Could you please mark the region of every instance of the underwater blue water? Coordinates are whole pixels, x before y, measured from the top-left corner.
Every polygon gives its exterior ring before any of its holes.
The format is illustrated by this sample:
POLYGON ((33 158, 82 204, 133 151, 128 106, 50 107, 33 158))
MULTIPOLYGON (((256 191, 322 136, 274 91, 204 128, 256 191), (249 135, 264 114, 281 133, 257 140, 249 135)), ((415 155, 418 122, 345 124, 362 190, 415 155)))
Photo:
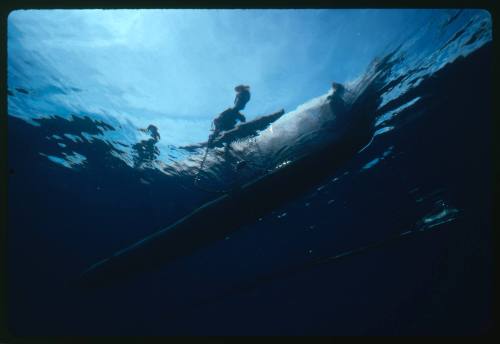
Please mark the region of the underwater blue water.
MULTIPOLYGON (((356 78, 346 81, 345 102, 354 106, 336 114, 325 103, 328 94, 321 94, 286 114, 257 136, 231 144, 236 157, 249 163, 238 173, 221 148, 210 150, 202 171, 198 170, 206 150, 182 148, 184 142, 159 144, 138 125, 115 114, 120 92, 101 93, 98 109, 86 103, 79 108, 73 94, 81 92, 44 68, 43 56, 37 59, 39 75, 28 79, 18 58, 27 52, 9 26, 8 89, 8 302, 9 328, 18 335, 82 334, 241 335, 480 334, 492 328, 491 116, 492 21, 488 12, 479 10, 435 11, 425 25, 404 29, 384 42, 385 51, 369 57, 365 70, 356 78), (251 181, 330 144, 332 139, 341 141, 359 134, 349 125, 359 116, 370 125, 370 140, 315 187, 235 230, 223 239, 209 242, 201 249, 127 281, 96 288, 80 288, 72 283, 90 265, 166 226, 219 195, 231 185, 251 181), (201 177, 198 187, 193 182, 195 175, 201 177)), ((83 84, 91 85, 94 75, 82 74, 83 84)), ((217 226, 217 220, 206 224, 206 231, 217 226)), ((99 95, 99 88, 85 90, 99 95)), ((161 137, 170 135, 160 130, 161 137)))

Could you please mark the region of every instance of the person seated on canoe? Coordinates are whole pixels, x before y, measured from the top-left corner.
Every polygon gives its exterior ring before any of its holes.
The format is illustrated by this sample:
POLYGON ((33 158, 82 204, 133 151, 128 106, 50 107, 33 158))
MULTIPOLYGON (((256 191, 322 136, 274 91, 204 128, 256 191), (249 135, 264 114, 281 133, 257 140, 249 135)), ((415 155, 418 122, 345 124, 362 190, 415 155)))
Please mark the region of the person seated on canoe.
POLYGON ((160 139, 160 135, 158 129, 155 125, 150 124, 147 128, 138 129, 141 131, 151 135, 151 136, 154 141, 154 142, 158 142, 160 139))
POLYGON ((240 113, 240 110, 244 109, 250 98, 249 86, 243 85, 239 85, 234 88, 237 93, 234 102, 234 106, 222 112, 218 117, 213 120, 213 127, 214 125, 213 133, 210 137, 209 141, 210 140, 216 137, 219 133, 223 131, 227 131, 233 129, 238 121, 242 122, 246 122, 246 119, 244 115, 240 113))
POLYGON ((135 154, 133 154, 134 168, 141 168, 145 166, 152 166, 153 162, 157 159, 160 153, 159 149, 156 145, 160 139, 160 135, 158 129, 155 125, 150 124, 147 128, 143 128, 139 129, 140 131, 150 135, 150 139, 143 140, 133 145, 132 148, 135 154))
POLYGON ((333 89, 332 95, 328 96, 327 100, 328 98, 330 101, 334 97, 342 97, 346 90, 344 86, 340 83, 334 82, 332 82, 332 91, 333 89))
POLYGON ((333 113, 337 114, 342 113, 345 109, 345 103, 343 99, 343 96, 346 90, 344 86, 341 84, 333 81, 332 85, 332 89, 333 91, 331 95, 327 97, 328 102, 329 100, 330 107, 333 113))

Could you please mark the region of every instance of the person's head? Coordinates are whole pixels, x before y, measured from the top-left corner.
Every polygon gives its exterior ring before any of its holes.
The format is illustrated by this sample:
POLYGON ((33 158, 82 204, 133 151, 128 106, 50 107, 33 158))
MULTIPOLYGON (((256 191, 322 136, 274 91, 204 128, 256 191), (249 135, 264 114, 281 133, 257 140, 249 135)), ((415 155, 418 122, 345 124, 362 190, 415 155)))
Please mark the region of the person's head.
POLYGON ((147 132, 148 130, 151 134, 156 135, 158 134, 158 128, 154 125, 150 124, 147 128, 147 132))
POLYGON ((158 128, 154 125, 150 124, 147 128, 147 129, 152 136, 155 140, 159 140, 160 134, 159 136, 158 128))
POLYGON ((246 90, 247 92, 250 88, 250 86, 246 85, 239 85, 234 88, 234 90, 237 92, 241 92, 246 90))
POLYGON ((332 89, 335 91, 340 91, 344 89, 344 86, 342 84, 335 82, 333 82, 332 85, 332 89))

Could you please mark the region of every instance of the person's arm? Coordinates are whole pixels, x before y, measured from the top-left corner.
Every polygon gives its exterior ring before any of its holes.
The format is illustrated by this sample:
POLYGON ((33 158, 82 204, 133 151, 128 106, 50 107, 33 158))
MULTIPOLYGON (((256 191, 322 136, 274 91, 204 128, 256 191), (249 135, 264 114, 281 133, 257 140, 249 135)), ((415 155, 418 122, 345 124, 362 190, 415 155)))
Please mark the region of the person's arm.
POLYGON ((241 122, 245 123, 243 122, 246 122, 246 119, 244 115, 240 113, 238 114, 238 118, 241 122))

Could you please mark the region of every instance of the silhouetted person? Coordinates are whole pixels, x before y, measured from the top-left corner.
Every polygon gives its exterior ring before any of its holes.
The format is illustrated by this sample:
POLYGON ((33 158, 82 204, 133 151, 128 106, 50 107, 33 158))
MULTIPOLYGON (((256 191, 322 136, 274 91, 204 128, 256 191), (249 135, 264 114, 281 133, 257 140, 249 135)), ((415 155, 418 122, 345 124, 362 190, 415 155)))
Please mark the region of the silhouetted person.
POLYGON ((142 140, 138 143, 134 144, 132 147, 136 154, 134 157, 134 163, 135 167, 141 167, 145 165, 149 165, 159 156, 160 152, 158 148, 157 149, 156 144, 160 139, 160 135, 157 127, 153 125, 149 125, 146 129, 140 129, 140 131, 147 133, 152 137, 147 140, 142 140))
POLYGON ((160 135, 157 127, 151 124, 145 129, 140 129, 140 131, 147 133, 149 133, 155 142, 158 142, 160 138, 160 135))
POLYGON ((234 88, 237 93, 234 102, 234 106, 224 111, 213 121, 214 129, 212 135, 210 135, 209 141, 216 137, 219 133, 223 131, 227 131, 233 129, 238 121, 242 122, 246 122, 246 119, 244 115, 240 113, 240 110, 244 109, 250 98, 249 86, 243 85, 239 85, 234 88))
POLYGON ((243 110, 250 99, 250 94, 249 89, 251 88, 247 85, 239 85, 235 87, 235 91, 237 92, 234 102, 234 104, 233 109, 238 112, 241 110, 243 110))
POLYGON ((341 84, 333 81, 332 86, 333 91, 332 95, 328 96, 327 99, 329 101, 332 112, 337 115, 345 111, 345 103, 343 99, 343 96, 346 90, 344 86, 341 84))

